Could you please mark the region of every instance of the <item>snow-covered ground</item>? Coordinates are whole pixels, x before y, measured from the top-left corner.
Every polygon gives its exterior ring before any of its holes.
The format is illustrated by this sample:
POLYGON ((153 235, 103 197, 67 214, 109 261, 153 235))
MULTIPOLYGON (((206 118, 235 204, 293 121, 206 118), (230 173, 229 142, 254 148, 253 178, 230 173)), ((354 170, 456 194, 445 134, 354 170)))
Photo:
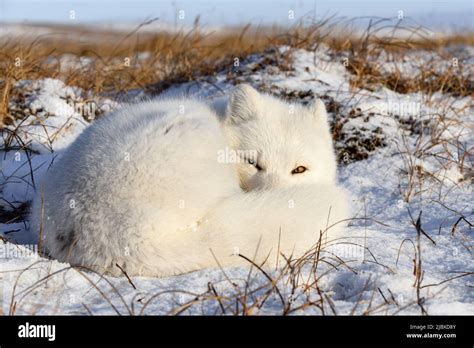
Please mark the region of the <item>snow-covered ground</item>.
MULTIPOLYGON (((225 71, 211 77, 205 76, 191 83, 175 85, 162 95, 186 94, 202 98, 218 97, 241 81, 297 102, 306 102, 314 97, 323 98, 333 121, 338 127, 335 145, 341 163, 338 181, 350 192, 355 219, 347 227, 349 238, 320 251, 322 260, 315 271, 305 264, 298 276, 276 270, 267 276, 277 279, 274 290, 265 275, 255 268, 207 269, 179 276, 160 279, 137 277, 132 279, 105 277, 72 268, 68 265, 40 257, 25 247, 6 242, 0 248, 0 272, 3 312, 21 314, 161 314, 176 313, 209 314, 231 314, 241 310, 253 314, 420 314, 424 310, 429 314, 474 314, 474 270, 471 225, 473 221, 472 160, 474 115, 471 97, 458 98, 438 93, 429 96, 422 93, 400 94, 380 86, 377 90, 350 89, 350 74, 343 65, 344 56, 335 56, 328 47, 321 45, 313 52, 282 47, 276 52, 249 57, 231 72, 225 71), (271 58, 287 54, 291 61, 291 69, 281 69, 271 58), (317 279, 318 292, 311 280, 317 279)), ((23 94, 12 102, 11 108, 25 116, 3 131, 0 188, 1 231, 5 239, 28 243, 22 236, 29 224, 27 218, 10 221, 5 217, 13 210, 26 210, 37 183, 57 157, 93 119, 118 106, 119 102, 102 97, 94 99, 88 92, 64 84, 60 80, 45 79, 38 81, 20 81, 18 87, 23 94)), ((432 62, 432 57, 415 53, 396 67, 409 76, 424 60, 432 62)), ((466 63, 463 74, 470 68, 466 63)))

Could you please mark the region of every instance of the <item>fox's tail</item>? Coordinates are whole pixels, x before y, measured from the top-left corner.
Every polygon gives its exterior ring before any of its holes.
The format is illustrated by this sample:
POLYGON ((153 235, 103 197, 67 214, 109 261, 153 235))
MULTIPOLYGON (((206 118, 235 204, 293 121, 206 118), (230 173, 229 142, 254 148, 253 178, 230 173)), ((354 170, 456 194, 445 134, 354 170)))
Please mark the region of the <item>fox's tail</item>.
POLYGON ((349 215, 348 197, 344 190, 334 185, 310 185, 296 187, 276 189, 237 194, 224 200, 208 214, 202 223, 199 232, 202 244, 208 246, 219 263, 223 266, 240 264, 244 259, 235 255, 240 254, 256 262, 261 262, 265 260, 273 264, 278 258, 282 260, 281 254, 288 256, 297 256, 303 254, 316 244, 319 239, 321 232, 325 234, 325 238, 334 239, 340 237, 349 215))

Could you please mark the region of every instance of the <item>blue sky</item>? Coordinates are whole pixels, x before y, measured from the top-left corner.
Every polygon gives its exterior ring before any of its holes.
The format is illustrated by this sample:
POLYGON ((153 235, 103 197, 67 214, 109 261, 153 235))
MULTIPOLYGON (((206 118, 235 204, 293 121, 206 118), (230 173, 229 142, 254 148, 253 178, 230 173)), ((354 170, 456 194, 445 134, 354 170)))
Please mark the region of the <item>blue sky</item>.
POLYGON ((148 18, 158 17, 163 22, 175 23, 178 10, 185 10, 185 19, 180 21, 190 25, 196 16, 200 14, 202 23, 210 25, 233 25, 251 22, 257 24, 288 23, 288 10, 294 10, 296 19, 307 13, 316 13, 317 17, 335 14, 348 17, 367 16, 395 17, 401 9, 406 17, 410 17, 422 24, 435 27, 444 26, 474 28, 474 0, 466 0, 348 0, 175 0, 68 0, 0 0, 0 22, 46 22, 67 23, 71 21, 69 17, 71 10, 75 11, 75 23, 100 22, 104 23, 125 22, 138 22, 148 18))

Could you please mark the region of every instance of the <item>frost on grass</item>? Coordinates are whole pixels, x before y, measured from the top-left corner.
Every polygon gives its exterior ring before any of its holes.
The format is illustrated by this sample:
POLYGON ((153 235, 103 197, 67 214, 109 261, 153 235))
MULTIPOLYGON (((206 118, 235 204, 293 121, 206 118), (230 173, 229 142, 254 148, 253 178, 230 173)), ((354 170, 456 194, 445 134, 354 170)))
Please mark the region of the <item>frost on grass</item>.
MULTIPOLYGON (((106 277, 30 254, 23 247, 7 242, 0 262, 4 313, 29 314, 239 314, 473 314, 474 308, 472 254, 472 184, 473 110, 471 97, 446 91, 427 93, 423 90, 407 93, 388 84, 378 83, 354 85, 354 72, 344 64, 347 55, 322 44, 312 51, 282 47, 249 57, 238 65, 210 76, 202 76, 190 83, 176 84, 164 91, 162 95, 187 95, 210 99, 221 96, 236 84, 244 82, 291 101, 306 103, 315 98, 323 98, 328 110, 340 167, 339 181, 350 191, 354 217, 347 229, 350 237, 333 241, 322 240, 304 257, 295 261, 287 254, 287 267, 267 272, 250 262, 248 268, 210 269, 162 279, 106 277)), ((22 231, 29 226, 25 214, 36 184, 54 160, 94 118, 119 105, 105 98, 93 114, 85 115, 78 106, 94 97, 87 92, 64 84, 58 80, 46 79, 37 81, 19 81, 10 105, 17 118, 3 131, 0 216, 3 238, 22 242, 22 231)), ((415 52, 402 59, 382 54, 371 61, 384 75, 399 71, 403 77, 417 76, 419 69, 427 64, 439 74, 452 67, 448 61, 435 61, 431 55, 415 52)), ((472 74, 461 59, 459 73, 465 78, 472 74)))

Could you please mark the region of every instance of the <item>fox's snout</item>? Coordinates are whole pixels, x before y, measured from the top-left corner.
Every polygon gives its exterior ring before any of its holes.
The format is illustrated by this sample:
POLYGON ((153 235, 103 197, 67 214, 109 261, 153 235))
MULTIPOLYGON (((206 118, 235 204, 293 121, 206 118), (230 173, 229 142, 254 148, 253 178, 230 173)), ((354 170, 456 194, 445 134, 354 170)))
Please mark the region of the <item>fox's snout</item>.
POLYGON ((273 173, 267 173, 265 174, 259 174, 255 175, 247 182, 245 186, 247 191, 258 190, 268 190, 276 188, 285 186, 288 184, 280 175, 273 173))

